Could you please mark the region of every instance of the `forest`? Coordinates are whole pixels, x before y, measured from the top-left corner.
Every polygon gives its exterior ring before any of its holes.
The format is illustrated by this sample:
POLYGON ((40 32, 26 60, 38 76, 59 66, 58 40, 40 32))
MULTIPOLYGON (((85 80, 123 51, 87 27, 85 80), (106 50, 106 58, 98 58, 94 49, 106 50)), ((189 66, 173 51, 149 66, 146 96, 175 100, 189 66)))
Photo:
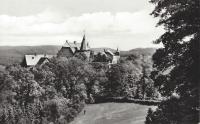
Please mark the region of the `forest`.
POLYGON ((40 67, 26 68, 22 67, 18 64, 8 66, 0 72, 0 90, 1 94, 0 99, 1 99, 0 108, 1 108, 0 115, 0 123, 9 124, 13 123, 16 124, 48 124, 52 122, 56 124, 65 124, 71 122, 82 110, 86 104, 96 103, 99 99, 108 98, 116 98, 120 97, 125 98, 131 98, 143 100, 144 99, 159 99, 159 94, 153 83, 152 79, 150 77, 150 73, 152 70, 152 62, 149 56, 130 55, 130 56, 122 58, 118 64, 110 65, 99 62, 88 62, 84 60, 82 56, 78 56, 71 58, 54 58, 44 65, 40 67))

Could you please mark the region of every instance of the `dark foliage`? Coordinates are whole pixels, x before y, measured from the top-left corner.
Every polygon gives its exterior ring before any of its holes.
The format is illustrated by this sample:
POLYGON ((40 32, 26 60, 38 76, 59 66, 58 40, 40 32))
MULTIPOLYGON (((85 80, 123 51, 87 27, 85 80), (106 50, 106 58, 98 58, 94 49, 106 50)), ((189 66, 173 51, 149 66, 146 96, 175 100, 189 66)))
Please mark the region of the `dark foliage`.
POLYGON ((155 41, 155 43, 162 43, 165 47, 157 50, 153 57, 155 70, 152 74, 152 78, 155 82, 155 86, 159 87, 159 90, 163 96, 168 97, 168 100, 163 102, 154 113, 149 114, 147 118, 151 117, 151 122, 147 119, 147 124, 159 124, 163 123, 170 124, 190 124, 198 122, 199 104, 198 79, 199 57, 200 53, 199 49, 200 33, 200 1, 198 0, 150 0, 156 6, 152 14, 153 15, 160 18, 160 21, 158 22, 158 26, 163 25, 166 31, 160 38, 155 41), (175 93, 176 99, 173 98, 175 93))

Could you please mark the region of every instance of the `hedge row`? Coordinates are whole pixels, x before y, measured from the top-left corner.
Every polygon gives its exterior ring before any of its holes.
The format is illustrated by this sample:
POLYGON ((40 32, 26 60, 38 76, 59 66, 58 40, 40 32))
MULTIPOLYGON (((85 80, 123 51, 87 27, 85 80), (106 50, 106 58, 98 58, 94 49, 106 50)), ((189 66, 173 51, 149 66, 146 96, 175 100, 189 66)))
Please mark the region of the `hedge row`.
POLYGON ((109 102, 124 103, 135 103, 145 105, 156 105, 160 104, 161 101, 157 100, 149 100, 135 99, 131 98, 119 97, 112 97, 106 98, 102 97, 100 98, 101 97, 95 99, 95 103, 104 103, 109 102))

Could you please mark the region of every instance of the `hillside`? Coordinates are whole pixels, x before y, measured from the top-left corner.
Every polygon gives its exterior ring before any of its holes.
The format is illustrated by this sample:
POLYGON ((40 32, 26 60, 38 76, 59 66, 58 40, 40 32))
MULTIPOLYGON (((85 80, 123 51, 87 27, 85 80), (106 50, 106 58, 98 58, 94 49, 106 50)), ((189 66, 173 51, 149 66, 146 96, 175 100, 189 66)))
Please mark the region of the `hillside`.
MULTIPOLYGON (((120 51, 120 55, 124 57, 132 54, 136 54, 141 55, 142 54, 146 56, 149 55, 150 56, 154 54, 156 50, 155 48, 135 48, 137 49, 133 49, 126 51, 120 51)), ((113 52, 117 51, 114 49, 109 48, 105 47, 103 48, 91 48, 91 50, 98 52, 103 52, 105 48, 106 49, 107 49, 113 52)))
POLYGON ((125 57, 126 56, 133 54, 142 55, 147 56, 151 56, 155 53, 156 49, 154 48, 135 48, 137 49, 133 49, 128 51, 122 51, 120 52, 121 56, 125 57))
POLYGON ((3 65, 7 65, 15 63, 20 63, 22 60, 25 54, 36 54, 34 53, 41 54, 47 54, 56 55, 58 51, 61 47, 59 46, 0 46, 0 64, 3 65))
POLYGON ((105 50, 103 49, 109 50, 113 52, 117 51, 116 50, 111 48, 106 47, 102 47, 100 48, 91 48, 92 51, 99 52, 103 52, 105 50))
POLYGON ((104 104, 99 104, 87 105, 85 108, 86 112, 85 116, 83 112, 81 112, 77 118, 71 123, 69 124, 144 124, 145 118, 148 108, 150 108, 150 107, 154 109, 157 107, 155 106, 150 106, 142 105, 131 103, 102 103, 104 104))
MULTIPOLYGON (((0 65, 8 65, 16 63, 20 63, 22 60, 25 54, 36 54, 34 53, 41 54, 47 54, 56 55, 59 50, 60 50, 61 46, 0 46, 0 65)), ((120 53, 122 57, 127 56, 131 54, 134 54, 153 55, 156 49, 154 48, 136 48, 138 49, 134 49, 127 51, 120 51, 120 53)), ((103 49, 108 49, 114 52, 116 50, 109 48, 92 48, 91 50, 98 52, 105 50, 103 49)))

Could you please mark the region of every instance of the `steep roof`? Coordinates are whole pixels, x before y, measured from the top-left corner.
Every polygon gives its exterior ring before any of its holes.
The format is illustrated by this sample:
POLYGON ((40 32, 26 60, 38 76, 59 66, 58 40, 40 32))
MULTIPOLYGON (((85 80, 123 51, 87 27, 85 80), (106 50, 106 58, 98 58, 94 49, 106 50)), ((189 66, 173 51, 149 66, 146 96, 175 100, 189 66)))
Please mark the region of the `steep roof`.
POLYGON ((70 42, 66 41, 66 42, 63 46, 63 47, 68 48, 70 48, 73 53, 77 52, 76 51, 76 50, 80 50, 81 44, 82 43, 77 43, 76 41, 72 42, 70 42))
POLYGON ((82 40, 80 50, 82 51, 89 50, 89 44, 86 40, 86 39, 85 35, 84 35, 82 40))
POLYGON ((79 50, 81 46, 81 43, 78 43, 74 41, 75 42, 70 42, 66 41, 66 43, 62 46, 64 47, 77 48, 79 50))
POLYGON ((37 63, 41 60, 40 59, 45 57, 46 58, 51 58, 54 56, 52 55, 46 55, 42 54, 36 55, 38 54, 34 55, 25 55, 25 59, 27 67, 28 66, 35 66, 37 64, 39 64, 37 63))
POLYGON ((105 53, 110 55, 113 56, 115 55, 109 50, 104 50, 105 53))
POLYGON ((50 60, 46 57, 42 57, 42 59, 41 57, 37 64, 38 65, 42 65, 45 61, 49 61, 50 60))

